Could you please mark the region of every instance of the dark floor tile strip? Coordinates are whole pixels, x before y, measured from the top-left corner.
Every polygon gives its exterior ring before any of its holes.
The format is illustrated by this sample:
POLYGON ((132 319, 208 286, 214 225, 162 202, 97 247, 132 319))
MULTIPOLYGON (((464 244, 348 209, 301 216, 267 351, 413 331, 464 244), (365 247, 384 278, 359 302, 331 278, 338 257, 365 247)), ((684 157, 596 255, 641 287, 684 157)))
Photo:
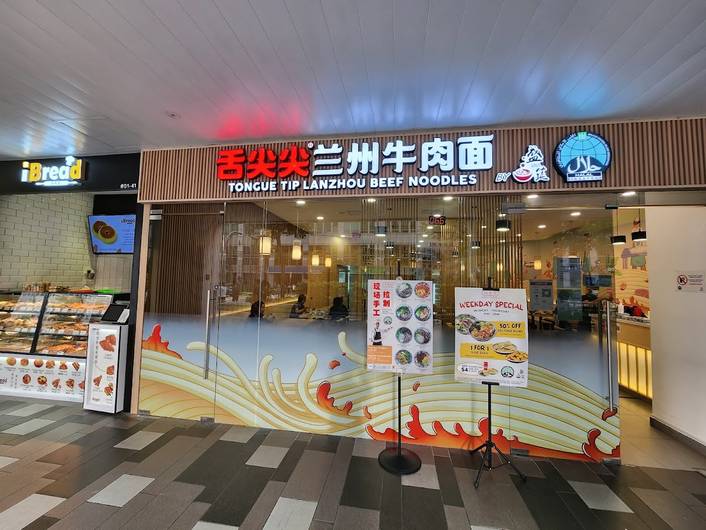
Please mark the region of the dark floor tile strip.
POLYGON ((349 467, 341 498, 341 504, 351 506, 376 510, 380 510, 383 476, 384 472, 377 461, 373 459, 362 457, 352 456, 349 467))
POLYGON ((340 437, 327 435, 316 434, 312 435, 311 439, 308 444, 307 449, 311 450, 322 451, 330 452, 335 453, 337 449, 338 445, 340 441, 340 437))
POLYGON ((141 462, 166 445, 177 436, 186 434, 184 429, 171 429, 142 449, 134 452, 128 457, 128 461, 137 462, 141 462))
POLYGON ((440 491, 431 489, 406 486, 402 486, 402 502, 403 506, 402 515, 402 528, 412 530, 426 530, 430 528, 446 528, 446 517, 440 491))
POLYGON ((48 529, 60 521, 58 518, 42 516, 37 519, 28 525, 23 528, 23 530, 44 530, 48 529))
POLYGON ((272 481, 283 482, 288 482, 307 445, 307 442, 299 440, 293 442, 284 458, 272 477, 272 481))
POLYGON ((401 477, 381 470, 382 484, 382 488, 380 504, 380 530, 398 530, 402 529, 402 513, 403 509, 402 494, 401 477))
POLYGON ((603 529, 608 530, 613 528, 604 526, 596 516, 593 510, 590 509, 576 493, 559 492, 558 496, 571 513, 582 529, 587 530, 599 530, 603 529))
POLYGON ((601 476, 602 479, 645 524, 650 528, 654 530, 669 530, 672 528, 665 522, 653 511, 632 491, 631 487, 639 487, 640 480, 644 477, 647 487, 651 489, 658 489, 662 490, 664 489, 643 472, 637 468, 632 468, 623 465, 620 469, 610 468, 616 474, 613 476, 601 476), (658 486, 656 488, 649 487, 653 485, 658 486))
POLYGON ((434 459, 442 498, 444 505, 452 506, 463 507, 463 503, 458 486, 453 466, 450 459, 445 457, 435 456, 434 459))
POLYGON ((335 522, 337 512, 351 459, 354 446, 354 439, 350 438, 343 438, 340 442, 334 458, 332 466, 325 483, 321 497, 318 502, 316 511, 313 519, 330 523, 335 522))
MULTIPOLYGON (((528 477, 527 482, 523 482, 518 476, 512 474, 512 480, 534 519, 542 530, 565 530, 571 528, 580 528, 580 524, 562 501, 558 493, 553 487, 553 482, 549 479, 543 479, 528 477)), ((543 473, 547 471, 542 468, 543 473)))
POLYGON ((217 499, 228 484, 263 441, 266 435, 266 431, 259 431, 245 444, 221 441, 217 441, 177 477, 177 481, 202 485, 206 487, 196 500, 200 502, 212 503, 217 499))
POLYGON ((246 465, 242 464, 231 480, 204 515, 203 520, 209 522, 234 526, 241 526, 250 511, 267 485, 274 473, 274 469, 246 465))

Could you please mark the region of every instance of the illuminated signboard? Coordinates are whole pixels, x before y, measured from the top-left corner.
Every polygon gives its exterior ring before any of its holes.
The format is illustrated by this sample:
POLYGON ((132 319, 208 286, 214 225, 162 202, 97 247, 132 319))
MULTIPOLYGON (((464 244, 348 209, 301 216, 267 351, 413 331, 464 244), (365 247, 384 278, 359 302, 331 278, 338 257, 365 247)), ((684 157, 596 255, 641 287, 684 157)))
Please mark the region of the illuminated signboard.
POLYGON ((565 178, 567 182, 601 181, 605 172, 611 163, 611 150, 607 141, 597 134, 585 131, 579 131, 568 136, 561 141, 556 148, 554 155, 554 161, 556 168, 565 178))
POLYGON ((40 162, 23 161, 20 177, 21 182, 26 183, 31 183, 37 186, 56 187, 72 186, 77 185, 85 179, 85 164, 82 159, 78 159, 72 156, 66 156, 64 165, 45 165, 40 162))

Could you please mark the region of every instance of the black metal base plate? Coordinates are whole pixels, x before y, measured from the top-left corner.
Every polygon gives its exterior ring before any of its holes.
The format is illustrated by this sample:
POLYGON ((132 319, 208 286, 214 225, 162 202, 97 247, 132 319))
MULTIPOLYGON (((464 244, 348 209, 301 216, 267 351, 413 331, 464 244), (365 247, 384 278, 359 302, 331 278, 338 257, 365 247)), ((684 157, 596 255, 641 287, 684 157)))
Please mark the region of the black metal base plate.
POLYGON ((391 447, 384 450, 379 454, 378 459, 381 466, 388 472, 398 475, 403 475, 412 474, 418 471, 421 466, 421 459, 417 454, 403 447, 398 455, 398 447, 391 447))

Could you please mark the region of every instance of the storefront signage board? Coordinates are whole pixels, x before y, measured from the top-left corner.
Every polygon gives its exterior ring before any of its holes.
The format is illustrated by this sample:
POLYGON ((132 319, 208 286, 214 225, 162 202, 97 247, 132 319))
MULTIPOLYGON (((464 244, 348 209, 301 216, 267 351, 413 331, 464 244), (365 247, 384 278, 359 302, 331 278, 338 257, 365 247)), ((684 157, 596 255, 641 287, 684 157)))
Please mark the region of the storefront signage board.
POLYGON ((675 274, 675 286, 678 291, 685 292, 693 292, 704 293, 705 289, 705 285, 706 271, 701 270, 699 271, 677 271, 675 274))
POLYGON ((367 323, 367 366, 368 370, 402 373, 431 374, 433 363, 433 284, 428 281, 400 280, 368 280, 367 323))
POLYGON ((137 192, 140 167, 140 153, 81 157, 70 155, 58 158, 0 161, 0 195, 8 194, 49 193, 82 191, 89 192, 137 192))
POLYGON ((526 293, 525 289, 510 289, 488 290, 477 288, 464 288, 456 287, 455 292, 455 380, 474 383, 495 382, 503 386, 526 387, 528 379, 529 353, 528 344, 526 293))

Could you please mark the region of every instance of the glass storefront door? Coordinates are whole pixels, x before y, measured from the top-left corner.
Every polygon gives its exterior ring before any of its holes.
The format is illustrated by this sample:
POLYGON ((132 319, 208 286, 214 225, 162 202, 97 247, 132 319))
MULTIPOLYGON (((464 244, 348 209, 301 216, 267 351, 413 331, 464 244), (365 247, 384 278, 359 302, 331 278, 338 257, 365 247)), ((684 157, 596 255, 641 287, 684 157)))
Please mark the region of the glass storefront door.
POLYGON ((183 417, 193 419, 212 418, 216 415, 214 398, 218 371, 217 358, 208 352, 216 352, 220 343, 218 334, 221 255, 223 236, 223 204, 204 205, 166 205, 153 211, 150 221, 149 244, 144 315, 139 409, 155 416, 183 417))

